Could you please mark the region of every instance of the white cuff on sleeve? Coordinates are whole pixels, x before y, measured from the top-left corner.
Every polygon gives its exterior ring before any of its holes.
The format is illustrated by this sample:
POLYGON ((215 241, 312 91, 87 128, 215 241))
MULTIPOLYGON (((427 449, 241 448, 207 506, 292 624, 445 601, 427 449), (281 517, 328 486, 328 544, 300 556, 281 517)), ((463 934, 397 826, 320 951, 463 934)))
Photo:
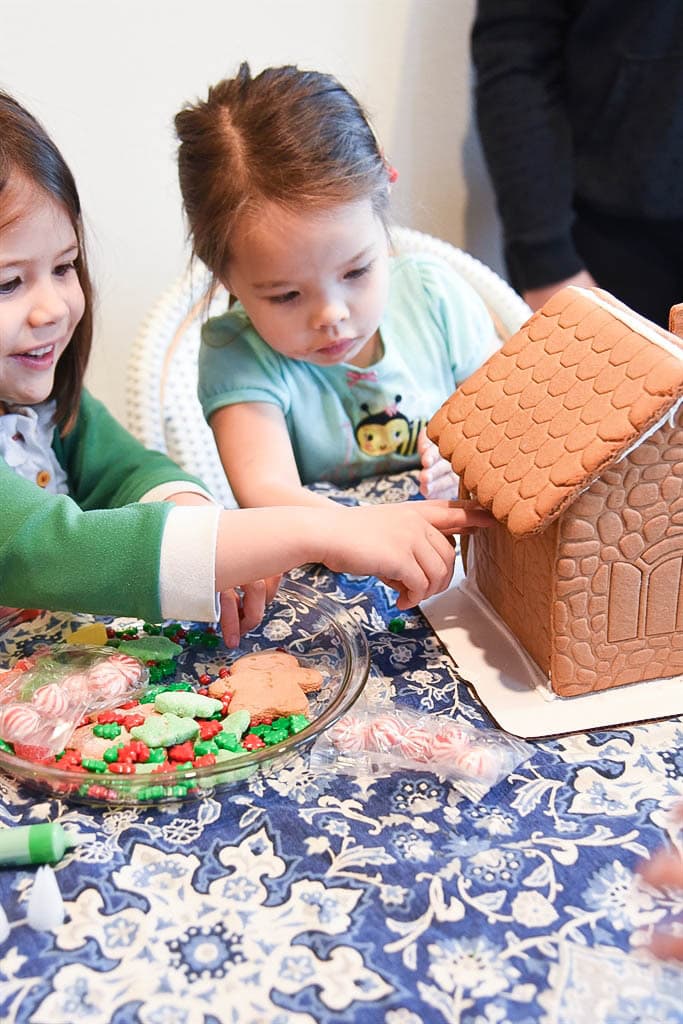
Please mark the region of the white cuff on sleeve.
POLYGON ((199 494, 205 497, 213 503, 216 503, 212 495, 208 493, 205 489, 189 481, 171 481, 159 485, 151 489, 138 499, 142 503, 164 501, 172 495, 184 492, 195 493, 199 494))
POLYGON ((215 586, 215 558, 219 517, 222 510, 221 506, 216 504, 209 506, 173 506, 167 517, 161 545, 160 562, 160 604, 163 618, 213 622, 217 621, 220 613, 218 597, 215 586))

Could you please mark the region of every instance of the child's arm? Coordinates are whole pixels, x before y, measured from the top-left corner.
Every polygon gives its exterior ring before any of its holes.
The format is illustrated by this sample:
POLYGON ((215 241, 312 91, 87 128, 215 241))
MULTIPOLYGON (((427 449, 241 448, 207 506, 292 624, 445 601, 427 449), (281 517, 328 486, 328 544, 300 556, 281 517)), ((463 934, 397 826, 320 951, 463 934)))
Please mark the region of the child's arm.
POLYGON ((448 585, 455 555, 447 534, 490 524, 493 518, 483 510, 452 507, 446 502, 419 502, 347 508, 330 503, 325 508, 274 508, 224 511, 212 506, 181 508, 162 502, 83 512, 69 496, 49 494, 15 474, 0 459, 0 602, 13 606, 137 616, 153 621, 171 617, 213 621, 216 591, 252 584, 311 561, 321 561, 334 571, 376 575, 399 590, 399 607, 408 607, 448 585))
POLYGON ((323 507, 333 504, 329 499, 308 490, 301 483, 284 415, 278 406, 262 402, 250 402, 224 406, 212 414, 210 422, 224 469, 234 496, 242 508, 277 505, 323 507))
POLYGON ((333 571, 376 576, 399 591, 398 608, 407 608, 446 588, 452 576, 455 554, 450 535, 475 528, 489 526, 493 521, 491 514, 477 507, 464 507, 444 501, 427 501, 390 504, 349 508, 329 502, 327 508, 267 508, 224 511, 221 515, 217 548, 216 577, 220 590, 284 571, 308 562, 321 562, 333 571))
MULTIPOLYGON (((281 573, 264 580, 258 580, 245 584, 238 589, 232 588, 220 593, 220 624, 225 643, 229 648, 238 646, 240 637, 258 625, 262 619, 266 608, 277 592, 281 579, 281 573)), ((184 506, 205 506, 213 503, 209 497, 191 491, 182 491, 169 495, 165 500, 184 506)))

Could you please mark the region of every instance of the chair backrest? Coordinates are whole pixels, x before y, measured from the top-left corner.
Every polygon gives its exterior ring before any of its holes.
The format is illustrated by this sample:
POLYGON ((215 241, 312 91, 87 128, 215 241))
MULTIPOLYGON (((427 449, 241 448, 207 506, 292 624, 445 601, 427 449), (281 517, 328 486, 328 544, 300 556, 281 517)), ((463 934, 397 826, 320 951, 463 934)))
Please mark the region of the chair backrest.
MULTIPOLYGON (((166 453, 185 469, 201 478, 215 497, 229 507, 235 504, 220 461, 212 433, 203 416, 196 393, 197 365, 201 326, 208 316, 215 315, 227 308, 227 292, 219 288, 211 299, 207 299, 210 277, 204 266, 196 264, 187 271, 161 296, 143 322, 131 350, 127 371, 126 394, 127 427, 146 446, 166 453)), ((428 252, 445 260, 467 281, 482 298, 490 312, 502 340, 515 332, 531 312, 519 295, 495 272, 472 256, 448 243, 418 231, 396 227, 391 233, 395 252, 428 252)))

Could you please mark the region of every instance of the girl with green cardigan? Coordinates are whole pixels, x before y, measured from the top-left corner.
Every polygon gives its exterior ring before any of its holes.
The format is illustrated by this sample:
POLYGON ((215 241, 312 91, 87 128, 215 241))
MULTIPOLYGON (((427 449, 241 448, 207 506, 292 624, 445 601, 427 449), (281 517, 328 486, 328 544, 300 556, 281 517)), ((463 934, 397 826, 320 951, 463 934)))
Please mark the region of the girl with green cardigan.
POLYGON ((146 450, 82 386, 92 338, 92 291, 87 266, 79 199, 74 180, 61 154, 37 121, 9 95, 0 92, 0 604, 142 617, 154 621, 169 618, 220 621, 227 644, 237 645, 240 633, 256 626, 282 572, 314 560, 336 571, 377 575, 399 589, 399 607, 408 607, 443 588, 449 583, 454 555, 448 535, 489 521, 486 513, 453 507, 446 502, 414 502, 389 506, 223 510, 200 483, 159 453, 146 450))

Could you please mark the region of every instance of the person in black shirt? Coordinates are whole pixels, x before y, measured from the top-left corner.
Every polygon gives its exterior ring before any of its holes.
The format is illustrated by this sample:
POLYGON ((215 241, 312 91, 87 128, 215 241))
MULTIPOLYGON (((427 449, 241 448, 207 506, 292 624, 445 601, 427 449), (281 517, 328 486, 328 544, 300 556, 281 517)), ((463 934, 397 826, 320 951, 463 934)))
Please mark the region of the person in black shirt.
POLYGON ((683 4, 676 0, 498 0, 479 0, 472 32, 472 54, 476 75, 476 106, 479 129, 502 220, 506 261, 511 282, 534 309, 542 305, 554 290, 567 283, 598 284, 652 320, 666 325, 670 305, 683 300, 683 4))

